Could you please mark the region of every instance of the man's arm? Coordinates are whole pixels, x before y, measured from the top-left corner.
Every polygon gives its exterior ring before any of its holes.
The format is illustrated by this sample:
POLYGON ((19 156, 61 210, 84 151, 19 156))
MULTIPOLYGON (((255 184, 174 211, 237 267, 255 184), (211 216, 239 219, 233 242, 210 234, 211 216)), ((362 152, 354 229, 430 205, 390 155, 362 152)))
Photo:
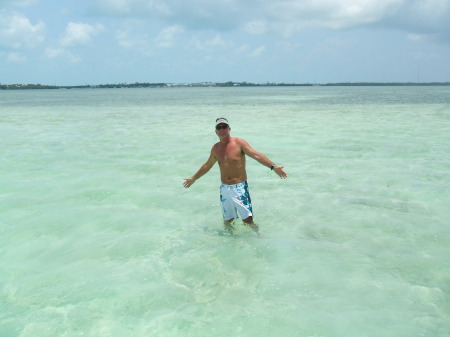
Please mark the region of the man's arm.
POLYGON ((287 177, 287 173, 284 171, 283 166, 278 166, 273 163, 268 157, 252 148, 249 144, 249 143, 242 139, 237 140, 241 146, 243 152, 247 155, 253 159, 254 159, 263 165, 269 168, 273 166, 273 170, 279 175, 279 177, 283 179, 287 177))
POLYGON ((183 187, 188 188, 198 179, 208 172, 216 162, 217 161, 216 157, 213 152, 213 148, 212 147, 210 155, 208 159, 192 177, 186 178, 184 180, 183 187))

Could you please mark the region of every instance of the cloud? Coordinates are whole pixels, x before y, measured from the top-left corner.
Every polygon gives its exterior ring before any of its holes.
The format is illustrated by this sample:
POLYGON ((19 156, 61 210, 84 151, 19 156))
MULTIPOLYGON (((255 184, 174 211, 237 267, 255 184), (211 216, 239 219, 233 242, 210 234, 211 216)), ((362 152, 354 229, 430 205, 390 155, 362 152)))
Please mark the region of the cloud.
POLYGON ((269 1, 265 0, 248 0, 244 1, 232 0, 193 0, 189 1, 181 0, 97 0, 95 4, 97 12, 106 16, 136 17, 146 20, 158 20, 170 25, 177 25, 196 30, 206 30, 225 31, 240 30, 253 35, 258 35, 274 32, 286 38, 301 30, 315 28, 338 30, 369 26, 384 26, 388 24, 391 28, 403 30, 409 33, 437 33, 443 35, 448 35, 450 30, 450 0, 288 0, 269 1))
POLYGON ((81 58, 62 48, 55 48, 49 47, 45 49, 45 55, 49 58, 51 59, 56 58, 63 57, 69 60, 70 62, 75 63, 81 62, 81 58))
MULTIPOLYGON (((242 4, 237 0, 221 0, 217 1, 195 0, 186 1, 178 0, 96 0, 93 6, 96 13, 101 15, 117 17, 134 17, 162 21, 171 25, 177 25, 194 29, 204 29, 213 28, 221 30, 231 30, 235 29, 238 23, 239 13, 246 4, 242 4)), ((248 12, 245 9, 244 13, 248 12)))
POLYGON ((180 41, 180 37, 184 31, 183 27, 175 25, 162 29, 156 37, 150 37, 146 34, 133 32, 130 28, 124 29, 120 29, 116 31, 116 38, 120 47, 127 49, 134 49, 143 54, 149 56, 154 54, 156 48, 165 49, 175 48, 180 41))
POLYGON ((124 16, 132 14, 132 12, 130 6, 130 1, 116 0, 97 0, 95 6, 97 11, 101 12, 106 15, 111 16, 124 16))
POLYGON ((9 62, 16 63, 23 63, 27 61, 27 58, 23 55, 19 53, 13 52, 14 53, 9 53, 7 57, 7 61, 9 62))
POLYGON ((103 31, 104 31, 104 26, 99 24, 95 25, 86 24, 86 23, 73 22, 69 22, 64 33, 62 37, 56 45, 50 46, 47 47, 44 52, 48 59, 65 58, 73 63, 77 63, 83 61, 80 57, 74 54, 68 50, 72 47, 81 46, 88 44, 92 41, 93 37, 103 31))
POLYGON ((5 7, 9 6, 18 7, 23 7, 28 6, 36 2, 36 0, 0 0, 0 7, 5 7))
POLYGON ((407 32, 411 35, 428 35, 429 38, 445 40, 446 42, 450 43, 450 0, 413 0, 411 1, 405 1, 404 5, 396 12, 383 18, 380 23, 386 26, 402 30, 407 32))
POLYGON ((262 46, 261 46, 254 50, 247 56, 252 57, 254 58, 259 57, 265 52, 266 48, 264 45, 262 46))
POLYGON ((357 41, 350 39, 345 39, 338 37, 329 37, 321 41, 319 41, 310 49, 309 54, 315 57, 319 57, 322 55, 332 55, 335 57, 339 56, 347 50, 357 43, 357 41))
POLYGON ((96 0, 93 5, 93 6, 95 12, 109 16, 117 17, 138 16, 149 16, 149 15, 157 17, 163 16, 169 16, 173 14, 172 10, 170 8, 170 2, 166 5, 166 1, 152 0, 96 0))
POLYGON ((175 45, 179 35, 183 33, 184 29, 180 26, 176 25, 163 29, 155 40, 157 47, 162 48, 173 48, 175 45))
POLYGON ((94 26, 89 24, 84 23, 80 23, 70 22, 67 26, 66 30, 63 37, 61 38, 60 43, 62 46, 67 47, 77 45, 85 45, 91 42, 92 38, 99 33, 104 30, 104 26, 99 24, 94 26))
POLYGON ((40 21, 34 25, 30 22, 28 18, 22 14, 17 12, 5 10, 0 10, 0 46, 9 49, 14 49, 16 50, 32 48, 45 40, 45 24, 40 21))
POLYGON ((148 44, 146 38, 139 37, 134 34, 132 34, 130 30, 120 30, 120 29, 116 31, 116 38, 118 42, 119 46, 120 46, 126 49, 130 49, 136 47, 140 47, 145 46, 148 44))
POLYGON ((432 37, 432 36, 425 34, 420 34, 412 33, 407 35, 408 40, 415 42, 422 42, 430 40, 432 37))
POLYGON ((233 46, 233 42, 224 40, 220 34, 217 34, 216 36, 210 39, 207 39, 203 41, 196 39, 193 40, 193 44, 197 50, 210 50, 223 49, 227 49, 233 46))
POLYGON ((267 3, 265 10, 266 13, 272 13, 272 17, 285 29, 295 30, 310 27, 319 27, 333 29, 343 29, 356 26, 370 24, 379 20, 389 11, 403 2, 403 0, 322 0, 288 1, 284 1, 267 3))
POLYGON ((45 55, 49 58, 56 58, 66 53, 66 52, 64 49, 60 48, 53 48, 49 47, 45 49, 45 55))
POLYGON ((252 20, 254 21, 247 22, 244 26, 244 31, 252 35, 261 35, 267 33, 269 30, 269 23, 265 21, 259 20, 252 20))

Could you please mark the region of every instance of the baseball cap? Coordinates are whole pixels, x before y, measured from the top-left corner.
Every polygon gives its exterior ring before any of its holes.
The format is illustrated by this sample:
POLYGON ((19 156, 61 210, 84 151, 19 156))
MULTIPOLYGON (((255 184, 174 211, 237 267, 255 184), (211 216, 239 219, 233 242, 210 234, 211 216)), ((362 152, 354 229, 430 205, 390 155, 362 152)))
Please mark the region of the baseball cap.
POLYGON ((222 117, 216 119, 216 124, 215 124, 216 126, 220 124, 227 124, 229 127, 229 123, 227 119, 222 117))

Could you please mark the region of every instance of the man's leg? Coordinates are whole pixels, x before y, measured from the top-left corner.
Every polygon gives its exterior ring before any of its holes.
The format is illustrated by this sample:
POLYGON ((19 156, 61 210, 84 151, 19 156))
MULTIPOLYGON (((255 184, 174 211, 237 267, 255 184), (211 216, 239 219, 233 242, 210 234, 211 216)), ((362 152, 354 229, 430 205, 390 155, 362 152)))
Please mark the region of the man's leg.
POLYGON ((225 230, 226 230, 231 234, 233 234, 233 232, 235 229, 234 225, 234 221, 235 219, 233 218, 229 220, 224 220, 224 226, 225 230))
POLYGON ((248 226, 259 235, 259 226, 253 222, 253 220, 252 216, 250 216, 242 221, 248 226))

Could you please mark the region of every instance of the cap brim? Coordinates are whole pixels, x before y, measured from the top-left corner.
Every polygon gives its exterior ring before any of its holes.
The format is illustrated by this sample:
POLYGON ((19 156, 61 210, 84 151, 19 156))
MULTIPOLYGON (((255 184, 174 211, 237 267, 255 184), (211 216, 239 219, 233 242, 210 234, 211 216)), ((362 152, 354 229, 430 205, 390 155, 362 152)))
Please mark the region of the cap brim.
POLYGON ((215 125, 217 126, 217 125, 221 124, 225 124, 229 126, 229 122, 225 119, 221 119, 217 120, 215 125))

